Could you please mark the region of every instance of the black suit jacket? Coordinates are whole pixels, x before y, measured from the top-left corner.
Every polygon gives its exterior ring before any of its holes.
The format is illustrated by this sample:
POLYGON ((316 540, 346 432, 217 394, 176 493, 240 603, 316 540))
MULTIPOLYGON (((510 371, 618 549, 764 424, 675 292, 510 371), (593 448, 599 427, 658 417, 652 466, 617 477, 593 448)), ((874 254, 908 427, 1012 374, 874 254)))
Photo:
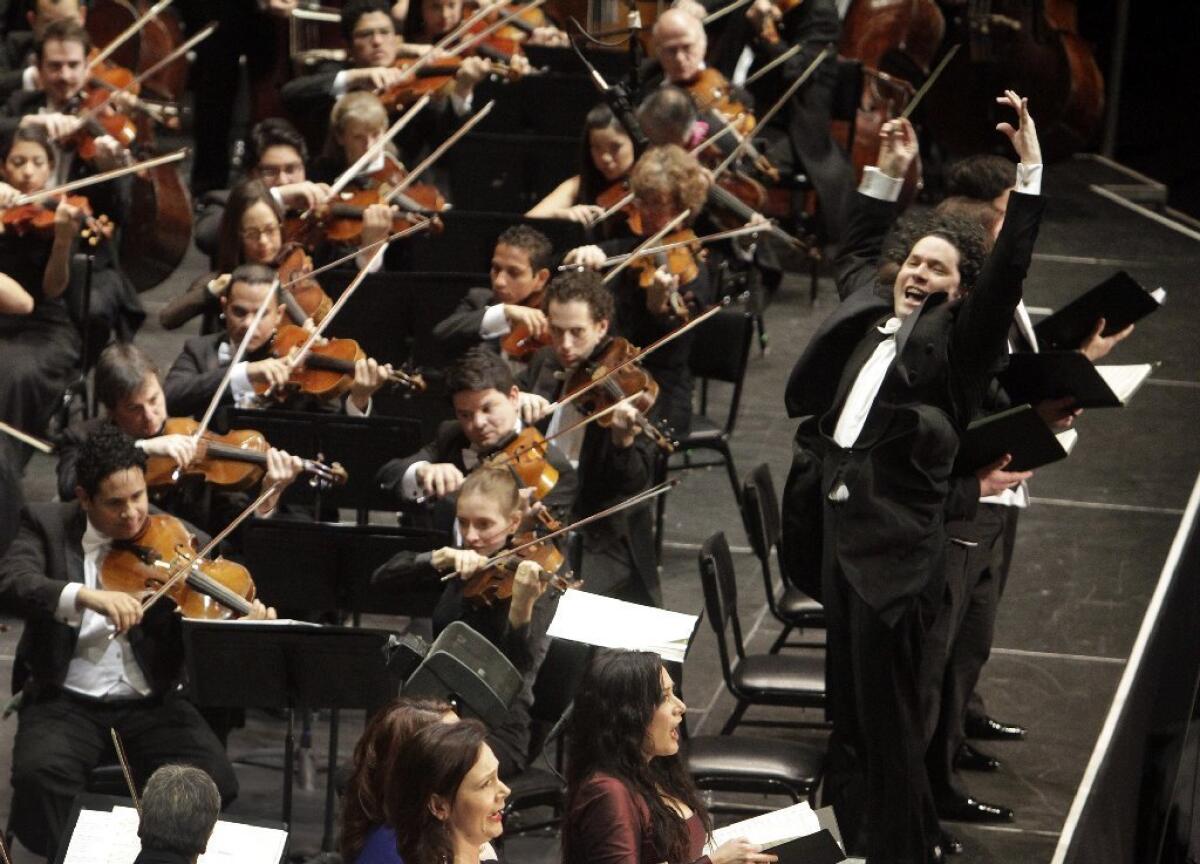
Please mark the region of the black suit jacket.
MULTIPOLYGON (((0 610, 25 618, 25 625, 17 650, 13 674, 13 692, 24 690, 30 698, 44 688, 58 688, 64 680, 79 636, 78 629, 54 619, 59 597, 68 584, 84 582, 82 539, 87 524, 86 515, 77 501, 31 504, 22 510, 20 528, 5 557, 0 562, 0 610)), ((131 630, 128 637, 139 664, 155 692, 164 693, 177 681, 181 671, 182 651, 179 618, 168 603, 159 603, 148 612, 142 623, 131 630)))
POLYGON ((837 507, 837 532, 823 531, 846 578, 863 599, 889 621, 898 619, 908 599, 920 594, 931 577, 939 576, 946 502, 959 433, 976 413, 994 376, 1007 358, 1006 336, 1031 258, 1044 203, 1040 197, 1013 193, 1002 232, 972 291, 958 302, 936 294, 906 318, 896 337, 897 357, 883 383, 858 441, 850 451, 837 446, 831 438, 844 398, 869 353, 862 348, 871 331, 892 313, 891 287, 878 285, 875 267, 884 236, 894 216, 895 205, 859 195, 837 268, 841 305, 819 327, 790 375, 785 400, 789 416, 802 418, 796 436, 794 462, 785 493, 785 555, 793 574, 820 573, 820 543, 829 492, 844 483, 849 497, 837 507))
POLYGON ((487 307, 497 303, 491 288, 478 287, 470 289, 459 303, 454 312, 436 324, 433 330, 433 339, 444 348, 447 355, 451 357, 459 355, 477 344, 483 344, 498 350, 499 340, 483 340, 479 334, 487 307))

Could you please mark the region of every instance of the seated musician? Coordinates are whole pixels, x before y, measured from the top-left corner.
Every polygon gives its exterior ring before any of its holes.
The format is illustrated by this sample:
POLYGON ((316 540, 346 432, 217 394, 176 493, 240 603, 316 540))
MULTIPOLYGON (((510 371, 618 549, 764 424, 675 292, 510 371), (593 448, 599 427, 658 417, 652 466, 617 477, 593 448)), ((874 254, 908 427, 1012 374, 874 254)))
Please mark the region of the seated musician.
MULTIPOLYGON (((282 208, 306 209, 325 202, 329 196, 326 186, 308 180, 307 171, 309 152, 304 138, 288 120, 276 116, 261 121, 252 128, 246 142, 245 162, 248 179, 260 180, 282 208)), ((210 257, 218 271, 222 272, 216 260, 224 210, 231 193, 227 190, 212 190, 205 194, 193 228, 193 239, 198 249, 210 257)))
POLYGON ((434 326, 433 337, 451 356, 480 343, 499 352, 502 339, 518 327, 528 332, 532 340, 545 342, 547 335, 546 317, 540 307, 540 300, 554 262, 552 243, 540 232, 523 224, 507 228, 497 239, 490 266, 491 287, 470 289, 454 312, 434 326))
MULTIPOLYGON (((611 188, 621 188, 635 162, 635 144, 628 131, 607 104, 601 103, 592 108, 586 116, 582 137, 579 173, 565 180, 526 213, 528 217, 562 219, 591 224, 605 211, 598 199, 611 188)), ((620 231, 625 220, 615 215, 610 223, 605 223, 605 231, 620 231)))
MULTIPOLYGON (((626 268, 612 287, 616 300, 616 331, 639 347, 646 346, 686 322, 677 312, 679 299, 693 312, 709 306, 714 298, 705 263, 697 260, 697 274, 688 282, 664 266, 656 266, 646 289, 640 285, 643 274, 637 265, 626 268)), ((645 237, 651 236, 687 209, 694 215, 703 207, 708 187, 707 176, 694 158, 675 145, 649 149, 636 163, 630 178, 645 237)), ((689 333, 648 357, 645 364, 661 388, 655 412, 666 419, 670 428, 678 435, 688 434, 692 412, 692 380, 688 364, 692 341, 689 333)), ((637 239, 607 241, 600 245, 579 247, 565 255, 565 263, 600 268, 609 254, 628 252, 637 245, 637 239)), ((654 260, 648 257, 646 267, 654 260)))
POLYGON ((372 586, 382 591, 402 592, 416 581, 427 581, 454 571, 462 577, 448 581, 433 613, 433 635, 435 639, 451 622, 462 621, 493 643, 524 676, 526 685, 509 710, 507 720, 492 730, 489 739, 500 761, 500 776, 513 776, 525 767, 528 754, 532 684, 545 653, 545 634, 555 609, 554 594, 547 594, 541 566, 534 561, 521 561, 514 570, 511 598, 485 604, 469 596, 471 577, 482 571, 489 558, 505 548, 520 528, 525 510, 517 480, 505 469, 486 468, 472 473, 463 483, 456 501, 456 522, 461 545, 420 553, 400 552, 372 574, 372 586))
MULTIPOLYGON (((261 304, 268 301, 275 275, 270 268, 254 263, 235 268, 221 301, 225 330, 221 332, 188 339, 169 371, 164 385, 169 415, 201 417, 219 387, 232 358, 261 304)), ((272 299, 255 332, 250 338, 245 357, 234 369, 229 385, 222 397, 221 404, 248 405, 254 401, 256 388, 283 388, 288 382, 289 368, 284 360, 272 354, 272 343, 277 330, 286 317, 285 306, 272 299)), ((357 360, 347 396, 336 403, 326 402, 302 393, 288 399, 285 405, 292 410, 339 410, 351 415, 370 414, 371 395, 385 382, 392 371, 390 365, 380 365, 373 358, 357 360)))
POLYGON ((170 763, 159 768, 147 779, 140 801, 140 818, 138 834, 142 849, 132 864, 195 864, 206 849, 219 817, 221 802, 220 793, 212 778, 199 768, 170 763))
MULTIPOLYGON (((305 121, 304 133, 311 144, 326 139, 325 121, 335 101, 348 92, 358 90, 382 93, 409 80, 396 63, 402 52, 403 41, 396 32, 387 0, 350 0, 342 9, 342 32, 349 49, 347 63, 330 62, 320 65, 314 73, 297 77, 283 86, 281 96, 290 114, 305 121)), ((397 143, 409 163, 419 156, 421 148, 443 139, 456 125, 457 119, 469 113, 474 87, 487 75, 487 62, 477 57, 466 57, 454 75, 454 85, 446 91, 402 132, 397 143)))
MULTIPOLYGON (((613 296, 593 271, 568 271, 555 276, 548 285, 545 302, 552 344, 538 351, 517 380, 530 403, 529 417, 540 420, 564 394, 569 377, 600 358, 611 342, 610 326, 616 312, 613 296)), ((555 408, 549 415, 547 436, 557 436, 556 441, 578 471, 580 487, 574 515, 579 518, 593 515, 650 487, 657 456, 652 442, 638 434, 635 411, 626 403, 614 409, 609 430, 595 422, 567 432, 584 417, 573 403, 555 408)), ((581 570, 586 590, 648 605, 662 605, 650 512, 645 506, 618 513, 579 529, 583 536, 583 561, 581 570)))
MULTIPOLYGON (((26 433, 40 436, 79 362, 80 338, 68 312, 65 296, 70 280, 70 255, 84 218, 80 209, 65 201, 57 205, 51 230, 18 236, 14 227, 0 225, 0 272, 6 277, 0 291, 0 418, 26 433)), ((43 189, 54 170, 56 152, 41 128, 16 129, 4 155, 0 186, 0 207, 10 205, 21 195, 43 189)), ((13 468, 19 473, 33 452, 27 445, 13 442, 12 453, 16 458, 13 468)))
MULTIPOLYGON (((78 484, 71 502, 30 504, 23 510, 19 533, 0 565, 0 609, 26 619, 14 668, 14 689, 21 694, 12 770, 13 797, 10 824, 20 842, 32 852, 55 859, 75 796, 84 790, 89 773, 105 757, 111 727, 120 733, 132 763, 148 773, 165 763, 195 764, 215 779, 226 807, 237 794, 237 781, 222 746, 196 710, 177 690, 182 670, 180 619, 168 601, 157 603, 144 614, 139 597, 103 587, 103 561, 114 545, 137 538, 147 523, 149 512, 144 476, 145 454, 121 431, 111 428, 98 431, 84 444, 77 465, 78 484)), ((255 600, 250 618, 274 618, 274 612, 255 600)))
MULTIPOLYGON (((403 31, 406 41, 411 45, 433 45, 461 24, 465 16, 463 0, 419 0, 406 15, 403 31)), ((566 34, 548 20, 543 24, 538 25, 520 39, 523 44, 564 47, 569 44, 566 34)), ((494 2, 500 15, 505 15, 523 3, 494 2)), ((482 29, 492 22, 493 18, 487 17, 473 29, 482 29)))
MULTIPOLYGON (((0 134, 10 134, 17 128, 40 127, 61 151, 49 186, 87 177, 132 160, 129 151, 107 133, 95 137, 96 155, 91 164, 76 153, 76 132, 84 131, 77 112, 89 77, 86 70, 91 41, 87 31, 72 17, 50 23, 38 48, 39 90, 15 92, 5 105, 0 120, 0 134)), ((110 333, 122 340, 129 340, 144 321, 145 313, 134 286, 119 269, 116 253, 119 238, 115 236, 89 249, 93 257, 88 318, 92 344, 98 347, 108 341, 110 333)), ((117 227, 126 221, 130 208, 131 178, 125 177, 89 188, 85 193, 96 216, 103 214, 117 227)))
MULTIPOLYGON (((436 527, 451 529, 453 500, 468 474, 488 456, 502 449, 522 428, 522 398, 509 367, 493 352, 478 347, 468 351, 447 371, 445 383, 453 404, 456 418, 441 424, 433 441, 411 456, 391 460, 380 469, 377 478, 380 488, 399 504, 424 499, 444 501, 441 512, 435 510, 433 521, 436 527)), ((557 445, 552 442, 547 445, 547 463, 558 472, 558 480, 542 502, 555 519, 564 519, 571 512, 578 489, 575 469, 557 445)))
POLYGON ((35 60, 35 45, 41 39, 46 27, 58 20, 70 18, 83 25, 87 11, 78 0, 35 0, 24 13, 29 29, 9 29, 0 40, 0 103, 6 102, 14 92, 23 90, 31 91, 38 89, 39 77, 35 60))

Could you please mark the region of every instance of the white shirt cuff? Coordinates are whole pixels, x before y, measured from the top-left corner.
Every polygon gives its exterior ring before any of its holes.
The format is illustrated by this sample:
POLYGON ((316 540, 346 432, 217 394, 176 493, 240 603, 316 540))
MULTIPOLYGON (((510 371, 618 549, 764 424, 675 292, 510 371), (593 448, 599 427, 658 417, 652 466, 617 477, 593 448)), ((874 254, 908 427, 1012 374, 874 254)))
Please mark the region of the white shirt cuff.
POLYGON ((269 192, 274 201, 282 208, 286 210, 287 206, 277 187, 271 187, 269 192))
POLYGON ((407 469, 402 479, 401 486, 401 495, 405 500, 414 501, 421 495, 423 491, 420 487, 417 480, 417 473, 420 468, 431 463, 427 461, 417 461, 410 465, 407 469))
POLYGON ((240 361, 233 369, 230 380, 229 387, 235 405, 242 406, 252 400, 256 394, 247 373, 248 361, 240 361))
POLYGON ((60 594, 55 612, 55 619, 61 623, 73 626, 79 625, 82 616, 76 605, 77 594, 84 587, 82 583, 69 583, 60 594))
POLYGON ((471 112, 474 99, 474 89, 466 98, 459 97, 456 92, 452 92, 450 96, 452 106, 457 116, 465 116, 471 112))
POLYGON ((883 201, 894 202, 898 200, 904 183, 903 178, 894 178, 886 174, 874 166, 866 166, 858 191, 867 196, 883 201))
POLYGON ((348 70, 342 70, 336 74, 331 85, 331 96, 339 97, 345 94, 348 88, 348 70))
POLYGON ((504 304, 496 304, 486 308, 479 331, 481 338, 485 339, 495 339, 508 334, 511 328, 504 310, 504 304))
POLYGON ((1018 192, 1031 195, 1041 195, 1041 190, 1043 164, 1026 165, 1018 162, 1015 189, 1018 192))
POLYGON ((26 91, 33 91, 39 89, 35 79, 36 71, 35 66, 28 66, 22 74, 22 89, 26 91))
POLYGON ((352 399, 348 396, 345 401, 345 412, 347 416, 363 417, 370 416, 371 413, 373 400, 369 398, 366 410, 360 410, 352 399))

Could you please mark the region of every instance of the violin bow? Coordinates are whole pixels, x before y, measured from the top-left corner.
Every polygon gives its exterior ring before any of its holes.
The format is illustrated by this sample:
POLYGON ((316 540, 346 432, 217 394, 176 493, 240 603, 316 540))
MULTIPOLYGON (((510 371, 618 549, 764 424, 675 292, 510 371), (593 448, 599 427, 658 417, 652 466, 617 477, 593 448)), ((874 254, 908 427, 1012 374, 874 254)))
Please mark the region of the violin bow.
MULTIPOLYGON (((799 89, 815 72, 820 65, 834 53, 834 47, 831 43, 825 47, 803 72, 786 90, 779 98, 756 122, 756 126, 765 126, 788 102, 799 89)), ((749 145, 752 140, 753 135, 745 135, 711 174, 714 179, 726 170, 749 145)))
POLYGON ((218 23, 214 21, 209 23, 206 27, 187 40, 150 67, 137 75, 127 85, 107 91, 105 98, 96 105, 79 115, 79 119, 84 122, 93 119, 116 95, 130 91, 134 87, 151 77, 167 65, 185 54, 202 41, 208 38, 218 27, 218 23))
POLYGON ((281 283, 281 288, 288 288, 307 279, 312 278, 334 269, 345 263, 351 261, 364 252, 372 251, 380 246, 402 238, 410 233, 413 226, 408 226, 379 240, 359 247, 351 252, 299 276, 294 277, 286 282, 281 283))
POLYGON ((98 174, 65 183, 55 187, 20 196, 12 205, 16 206, 38 202, 48 198, 64 194, 154 167, 182 160, 189 153, 186 147, 172 152, 98 174))
POLYGON ((750 4, 751 0, 734 0, 734 1, 710 13, 701 19, 701 23, 706 26, 711 23, 720 19, 742 7, 750 4))
POLYGON ((12 864, 12 862, 7 845, 4 838, 4 832, 0 832, 0 861, 3 864, 12 864))
POLYGON ((742 84, 743 87, 749 86, 776 68, 801 52, 805 46, 804 42, 800 42, 790 48, 763 66, 751 75, 748 76, 742 84))
POLYGON ((424 54, 416 59, 405 71, 412 75, 431 62, 440 51, 444 51, 446 47, 461 36, 473 25, 491 13, 491 6, 485 3, 481 5, 470 17, 461 21, 459 25, 446 34, 424 54))
POLYGON ((89 72, 106 60, 118 48, 144 28, 150 21, 171 4, 174 0, 159 0, 142 15, 109 42, 105 48, 99 51, 89 63, 87 68, 89 72))
MULTIPOLYGON (((388 143, 429 103, 431 97, 427 93, 414 103, 384 134, 379 140, 374 143, 351 165, 340 174, 330 186, 330 200, 339 195, 348 183, 356 177, 361 169, 377 157, 388 143)), ((302 217, 307 215, 307 211, 302 217)))
POLYGON ((618 262, 603 278, 602 283, 608 284, 635 260, 651 253, 647 252, 664 237, 685 222, 691 215, 691 209, 686 209, 672 219, 662 228, 644 240, 622 260, 618 262))
POLYGON ((909 118, 932 87, 961 47, 961 43, 956 43, 946 53, 933 71, 898 116, 900 120, 909 118))
MULTIPOLYGON (((484 570, 512 557, 528 548, 554 539, 570 531, 587 525, 664 494, 682 482, 678 479, 671 479, 649 489, 634 495, 624 501, 591 515, 578 520, 540 537, 488 558, 479 569, 484 570)), ((462 576, 461 571, 453 571, 440 578, 443 583, 462 576)))
POLYGON ((193 436, 193 441, 199 441, 206 431, 214 413, 231 380, 235 368, 245 355, 250 340, 260 324, 267 310, 272 304, 279 288, 279 280, 276 276, 263 301, 258 307, 227 368, 218 387, 212 397, 193 436))
POLYGON ((0 421, 0 431, 46 454, 52 454, 55 449, 54 445, 44 440, 24 432, 3 421, 0 421))
POLYGON ((383 203, 391 203, 393 199, 402 194, 424 172, 458 141, 486 117, 494 107, 496 100, 492 100, 475 114, 436 148, 430 154, 408 173, 406 177, 383 198, 383 203))
MULTIPOLYGON (((632 252, 608 257, 602 266, 609 266, 624 262, 632 257, 642 257, 696 243, 701 244, 739 237, 744 235, 769 231, 772 226, 768 223, 749 223, 742 226, 695 238, 675 241, 644 249, 636 253, 632 252)), ((573 269, 564 265, 558 269, 573 269)))
POLYGON ((695 327, 712 316, 729 303, 729 298, 725 298, 704 312, 672 331, 666 334, 638 353, 619 363, 602 375, 590 381, 582 387, 548 406, 548 413, 569 404, 627 366, 647 356, 695 327))
POLYGON ((466 34, 462 42, 448 53, 452 56, 455 56, 481 42, 493 33, 500 29, 525 12, 534 10, 545 4, 546 0, 531 0, 531 2, 517 8, 497 20, 477 34, 466 34))
POLYGON ((142 814, 140 801, 133 778, 132 773, 120 735, 115 727, 110 727, 110 735, 129 793, 140 818, 142 814))

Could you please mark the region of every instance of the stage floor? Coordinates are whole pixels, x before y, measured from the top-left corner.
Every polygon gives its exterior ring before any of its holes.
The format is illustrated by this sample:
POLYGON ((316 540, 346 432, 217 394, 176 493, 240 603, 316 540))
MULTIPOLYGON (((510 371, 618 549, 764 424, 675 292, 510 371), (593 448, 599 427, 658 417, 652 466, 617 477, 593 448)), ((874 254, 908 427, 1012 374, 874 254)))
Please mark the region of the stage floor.
MULTIPOLYGON (((1111 363, 1162 363, 1126 409, 1088 412, 1079 421, 1080 441, 1070 459, 1038 472, 1032 482, 1033 505, 1022 517, 1015 562, 999 616, 995 648, 980 688, 994 717, 1029 727, 1025 742, 982 745, 1005 762, 997 774, 968 776, 973 796, 1015 808, 1016 823, 997 827, 948 826, 967 846, 960 860, 993 864, 1049 862, 1200 464, 1200 361, 1195 334, 1200 328, 1200 292, 1193 281, 1200 270, 1200 237, 1186 235, 1091 190, 1092 185, 1131 182, 1122 172, 1094 160, 1080 159, 1048 169, 1045 188, 1050 202, 1025 296, 1032 312, 1056 308, 1120 268, 1149 287, 1167 287, 1168 302, 1109 357, 1111 363)), ((713 531, 726 530, 739 572, 740 613, 752 650, 766 650, 779 628, 766 612, 758 567, 750 552, 724 471, 708 468, 684 473, 685 484, 668 501, 663 583, 668 608, 698 613, 703 605, 696 564, 698 544, 713 531)), ((780 489, 789 463, 793 423, 783 412, 782 393, 787 374, 811 332, 837 301, 831 284, 824 279, 815 305, 809 306, 807 281, 791 276, 766 315, 770 351, 752 356, 733 449, 740 475, 766 461, 780 489)), ((721 684, 715 640, 705 620, 685 668, 685 693, 691 732, 716 732, 734 706, 721 684)), ((162 332, 154 318, 166 299, 184 288, 203 266, 195 250, 171 280, 144 296, 151 316, 139 341, 166 370, 187 334, 162 332)), ((242 792, 232 812, 250 817, 279 818, 280 772, 239 765, 242 792)), ((310 857, 320 847, 323 775, 316 791, 296 791, 292 850, 310 857)), ((282 743, 283 721, 252 713, 245 729, 232 733, 229 747, 234 757, 282 743)), ((557 835, 516 838, 507 844, 506 859, 524 864, 558 861, 557 835)), ((51 459, 37 456, 27 472, 26 489, 31 501, 53 494, 51 459)), ((21 624, 12 619, 0 637, 0 679, 7 680, 21 624)), ((16 718, 0 722, 0 776, 8 775, 16 718)), ((362 723, 360 716, 345 717, 339 751, 347 759, 362 723)), ((315 734, 317 763, 325 761, 327 723, 320 721, 315 734)), ((743 728, 738 734, 763 734, 786 738, 818 733, 743 728)), ((781 717, 788 712, 753 709, 749 718, 781 717)), ((0 813, 7 813, 10 789, 0 782, 0 813)), ((400 623, 379 619, 372 624, 395 627, 400 623)))

